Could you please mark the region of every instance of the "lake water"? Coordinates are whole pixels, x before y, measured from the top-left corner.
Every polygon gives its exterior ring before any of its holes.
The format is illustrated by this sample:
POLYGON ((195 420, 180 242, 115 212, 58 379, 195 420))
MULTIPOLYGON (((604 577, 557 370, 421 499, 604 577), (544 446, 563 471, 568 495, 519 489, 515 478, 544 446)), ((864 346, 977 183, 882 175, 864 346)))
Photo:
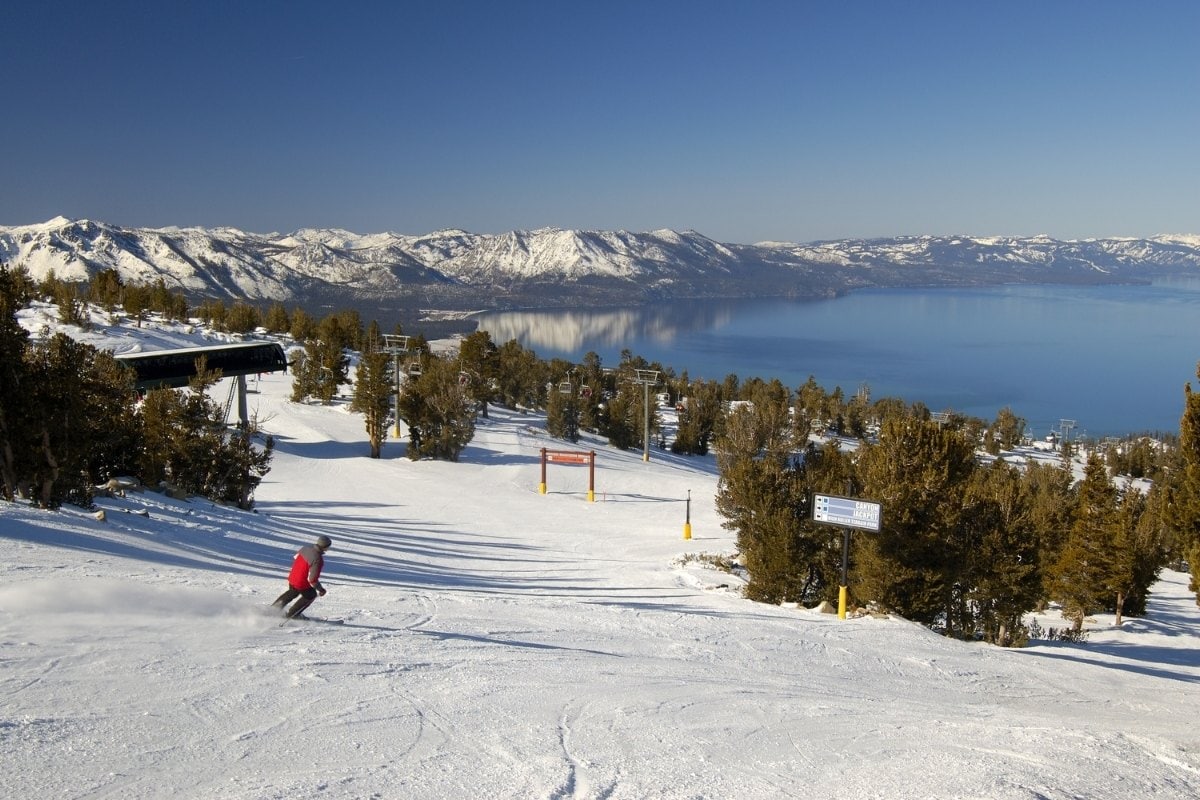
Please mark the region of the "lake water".
POLYGON ((811 376, 828 391, 839 385, 848 395, 866 384, 875 400, 886 395, 924 403, 934 412, 949 409, 990 420, 1005 405, 1027 420, 1027 432, 1040 436, 1074 419, 1072 435, 1103 436, 1145 431, 1178 432, 1185 382, 1200 390, 1195 374, 1200 355, 1200 278, 1165 279, 1145 286, 1010 286, 981 288, 867 290, 830 300, 691 301, 651 308, 586 311, 501 312, 479 315, 478 324, 499 344, 514 338, 544 359, 559 357, 578 363, 589 350, 598 353, 604 366, 617 366, 622 349, 696 378, 722 380, 725 376, 778 378, 794 390, 811 376))

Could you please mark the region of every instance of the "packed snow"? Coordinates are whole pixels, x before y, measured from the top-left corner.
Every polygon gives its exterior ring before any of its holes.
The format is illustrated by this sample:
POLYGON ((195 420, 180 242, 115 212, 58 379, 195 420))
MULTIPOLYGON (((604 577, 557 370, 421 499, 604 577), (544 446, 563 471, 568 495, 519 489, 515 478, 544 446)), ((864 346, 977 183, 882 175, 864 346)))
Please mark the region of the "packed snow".
MULTIPOLYGON (((388 442, 383 460, 370 460, 362 420, 341 401, 331 407, 290 403, 290 375, 251 379, 251 408, 278 445, 253 513, 143 490, 96 499, 97 510, 36 511, 23 504, 0 504, 0 533, 7 555, 0 567, 0 797, 23 798, 1172 798, 1200 797, 1200 614, 1183 573, 1163 572, 1144 619, 1091 618, 1086 644, 1041 643, 1011 650, 947 639, 895 616, 839 618, 816 610, 755 604, 739 596, 740 579, 700 558, 733 554, 735 543, 713 507, 718 475, 711 459, 616 451, 593 437, 572 445, 547 438, 542 417, 493 408, 459 463, 407 460, 402 443, 388 442), (309 612, 344 624, 281 622, 269 603, 282 591, 294 551, 322 533, 334 539, 323 580, 330 591, 309 612), (587 502, 587 467, 550 464, 545 495, 539 492, 542 448, 596 450, 595 502, 587 502)), ((199 328, 103 326, 76 335, 122 352, 199 344, 199 328)), ((31 330, 47 323, 31 310, 22 320, 31 330)))

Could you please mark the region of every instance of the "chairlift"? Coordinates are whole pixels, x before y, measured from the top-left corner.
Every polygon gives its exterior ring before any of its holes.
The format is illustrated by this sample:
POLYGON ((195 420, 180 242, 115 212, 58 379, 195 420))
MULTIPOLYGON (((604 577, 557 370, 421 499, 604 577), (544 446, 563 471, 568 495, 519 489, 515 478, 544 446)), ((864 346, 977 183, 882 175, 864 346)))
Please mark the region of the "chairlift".
POLYGON ((415 362, 407 366, 406 372, 408 376, 414 378, 418 377, 423 373, 419 362, 415 362))
POLYGON ((563 381, 559 383, 558 388, 559 393, 569 395, 573 393, 573 386, 570 381, 563 381))

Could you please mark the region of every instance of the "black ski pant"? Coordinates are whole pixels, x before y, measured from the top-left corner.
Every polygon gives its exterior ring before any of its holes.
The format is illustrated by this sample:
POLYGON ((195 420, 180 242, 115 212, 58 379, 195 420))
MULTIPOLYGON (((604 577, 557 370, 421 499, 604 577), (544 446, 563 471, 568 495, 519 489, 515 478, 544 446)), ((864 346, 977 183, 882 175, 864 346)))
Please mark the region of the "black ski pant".
POLYGON ((299 598, 284 614, 288 617, 294 617, 301 613, 314 602, 318 595, 316 588, 310 587, 303 589, 298 589, 289 585, 288 589, 273 602, 273 606, 283 608, 294 599, 299 598))

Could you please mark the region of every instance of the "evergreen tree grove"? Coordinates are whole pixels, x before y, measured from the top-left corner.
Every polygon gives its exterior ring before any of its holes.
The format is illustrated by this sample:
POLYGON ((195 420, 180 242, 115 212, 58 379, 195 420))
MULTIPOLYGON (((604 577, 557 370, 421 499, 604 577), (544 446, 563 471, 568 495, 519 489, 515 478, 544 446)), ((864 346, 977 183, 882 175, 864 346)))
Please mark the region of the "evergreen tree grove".
POLYGON ((253 491, 268 471, 274 444, 269 436, 260 449, 253 444, 258 428, 253 422, 244 429, 230 433, 225 423, 224 409, 208 398, 208 391, 219 378, 219 373, 207 370, 202 357, 197 364, 197 374, 186 391, 155 389, 148 393, 142 406, 144 441, 140 471, 143 481, 153 484, 166 483, 182 491, 236 504, 240 508, 251 508, 253 491))
POLYGON ((25 450, 24 440, 29 423, 25 418, 30 411, 25 395, 31 379, 29 367, 24 356, 29 334, 17 323, 17 311, 27 303, 29 298, 28 273, 0 264, 0 488, 6 501, 13 502, 17 491, 19 476, 18 454, 25 450))

